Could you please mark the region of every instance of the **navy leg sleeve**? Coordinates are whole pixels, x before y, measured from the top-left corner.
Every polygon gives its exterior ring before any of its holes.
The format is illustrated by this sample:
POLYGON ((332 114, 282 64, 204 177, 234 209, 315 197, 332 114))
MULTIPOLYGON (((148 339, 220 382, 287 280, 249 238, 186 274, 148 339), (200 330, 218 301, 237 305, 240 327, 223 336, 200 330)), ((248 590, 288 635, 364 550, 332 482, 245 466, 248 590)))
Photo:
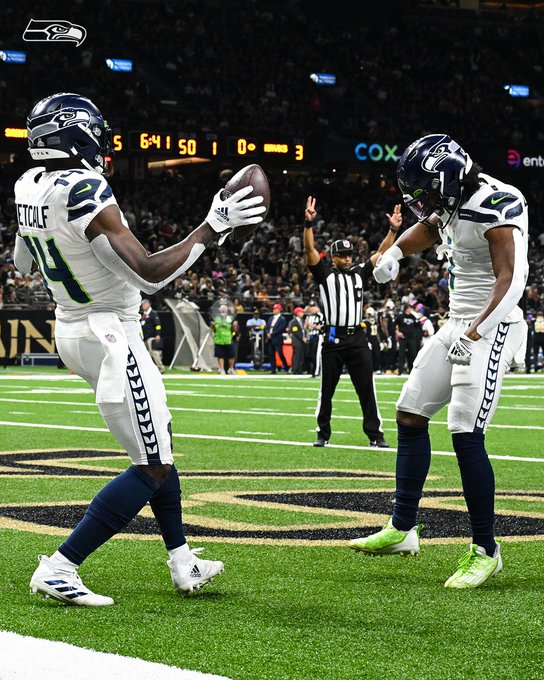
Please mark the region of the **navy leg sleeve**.
POLYGON ((181 496, 181 491, 179 477, 176 468, 172 465, 169 476, 162 486, 154 493, 149 502, 155 517, 159 525, 165 545, 168 550, 172 550, 186 543, 182 521, 181 496))
POLYGON ((416 525, 417 512, 424 484, 430 467, 431 451, 428 427, 414 427, 403 424, 397 421, 398 431, 398 444, 396 470, 396 491, 393 515, 393 526, 402 531, 407 531, 416 525))
POLYGON ((97 495, 92 501, 83 518, 66 541, 59 547, 59 551, 72 562, 79 564, 102 544, 125 527, 138 513, 160 486, 148 475, 136 467, 132 466, 110 481, 97 495))
POLYGON ((452 435, 453 444, 461 474, 464 495, 468 510, 474 543, 484 548, 488 556, 492 556, 496 547, 494 536, 494 506, 495 482, 493 469, 486 452, 483 433, 456 433, 452 435))

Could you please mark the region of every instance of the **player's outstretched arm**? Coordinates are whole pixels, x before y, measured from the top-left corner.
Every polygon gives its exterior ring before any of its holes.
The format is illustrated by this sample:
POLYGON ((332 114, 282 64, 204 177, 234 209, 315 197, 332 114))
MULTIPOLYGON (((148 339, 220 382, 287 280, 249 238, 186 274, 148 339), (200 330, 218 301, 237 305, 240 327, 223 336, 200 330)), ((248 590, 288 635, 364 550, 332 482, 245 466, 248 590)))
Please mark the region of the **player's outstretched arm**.
POLYGON ((263 201, 262 196, 243 198, 252 192, 252 187, 248 185, 223 201, 220 197, 220 191, 215 197, 206 220, 181 242, 157 253, 148 255, 143 246, 123 223, 117 205, 109 205, 96 215, 85 231, 95 255, 102 264, 115 274, 140 290, 150 294, 160 289, 192 266, 214 240, 215 235, 223 236, 237 226, 255 224, 262 221, 261 214, 266 211, 266 207, 257 205, 263 201))
POLYGON ((202 224, 178 244, 149 256, 144 247, 132 233, 122 222, 118 206, 112 205, 102 210, 90 223, 85 233, 98 260, 107 268, 121 278, 143 291, 151 294, 162 287, 188 269, 214 240, 215 232, 206 222, 202 224))
POLYGON ((432 246, 439 239, 439 232, 438 227, 434 227, 429 224, 424 224, 418 222, 404 232, 394 244, 380 256, 375 264, 375 268, 373 272, 373 276, 378 283, 385 283, 396 278, 399 271, 399 261, 404 257, 424 250, 432 246))
POLYGON ((304 236, 304 247, 308 265, 315 265, 319 263, 320 257, 318 252, 315 247, 313 231, 313 226, 317 213, 315 209, 315 205, 316 201, 315 197, 308 196, 305 211, 304 236))

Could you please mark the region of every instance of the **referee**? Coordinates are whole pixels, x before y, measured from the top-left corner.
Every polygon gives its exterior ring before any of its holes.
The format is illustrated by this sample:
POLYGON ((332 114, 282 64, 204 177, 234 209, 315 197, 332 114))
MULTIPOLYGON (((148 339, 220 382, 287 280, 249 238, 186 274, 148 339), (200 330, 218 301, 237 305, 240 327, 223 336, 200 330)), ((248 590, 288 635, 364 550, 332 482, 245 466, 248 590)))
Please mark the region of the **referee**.
POLYGON ((392 216, 388 215, 389 231, 376 253, 363 265, 353 265, 353 246, 348 240, 336 240, 331 245, 332 266, 322 261, 314 245, 313 226, 316 217, 315 198, 307 198, 305 213, 304 243, 308 267, 319 287, 325 320, 325 334, 322 349, 322 372, 321 387, 317 407, 317 439, 313 445, 320 447, 328 445, 331 434, 332 399, 344 367, 346 366, 359 399, 363 415, 363 431, 368 436, 371 446, 388 448, 381 427, 381 421, 378 410, 373 377, 372 357, 364 330, 361 324, 363 313, 363 284, 371 275, 375 264, 381 254, 391 246, 402 223, 401 205, 396 205, 392 216))

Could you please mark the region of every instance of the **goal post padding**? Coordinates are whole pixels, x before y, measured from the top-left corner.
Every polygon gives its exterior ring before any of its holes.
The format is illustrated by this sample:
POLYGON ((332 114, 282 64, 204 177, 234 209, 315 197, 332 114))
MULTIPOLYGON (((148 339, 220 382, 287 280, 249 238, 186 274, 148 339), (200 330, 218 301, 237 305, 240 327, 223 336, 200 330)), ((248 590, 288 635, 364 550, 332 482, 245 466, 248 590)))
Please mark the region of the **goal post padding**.
POLYGON ((170 366, 198 366, 201 370, 212 371, 217 366, 214 357, 214 344, 212 334, 197 305, 189 300, 167 298, 165 302, 172 312, 176 333, 174 354, 170 366))

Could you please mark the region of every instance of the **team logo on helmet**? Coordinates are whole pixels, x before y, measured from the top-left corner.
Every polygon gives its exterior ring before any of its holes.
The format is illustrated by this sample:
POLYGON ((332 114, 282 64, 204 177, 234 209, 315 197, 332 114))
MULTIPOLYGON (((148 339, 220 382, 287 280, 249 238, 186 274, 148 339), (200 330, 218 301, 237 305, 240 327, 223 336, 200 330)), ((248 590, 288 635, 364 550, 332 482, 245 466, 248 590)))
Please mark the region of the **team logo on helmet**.
POLYGON ((90 123, 90 115, 87 111, 79 109, 68 108, 62 110, 55 114, 47 121, 32 128, 30 135, 31 140, 33 140, 71 126, 82 124, 87 127, 90 123))
POLYGON ((461 146, 452 140, 448 142, 439 142, 430 149, 427 155, 422 162, 423 169, 430 172, 435 172, 440 164, 453 153, 459 150, 461 146))

